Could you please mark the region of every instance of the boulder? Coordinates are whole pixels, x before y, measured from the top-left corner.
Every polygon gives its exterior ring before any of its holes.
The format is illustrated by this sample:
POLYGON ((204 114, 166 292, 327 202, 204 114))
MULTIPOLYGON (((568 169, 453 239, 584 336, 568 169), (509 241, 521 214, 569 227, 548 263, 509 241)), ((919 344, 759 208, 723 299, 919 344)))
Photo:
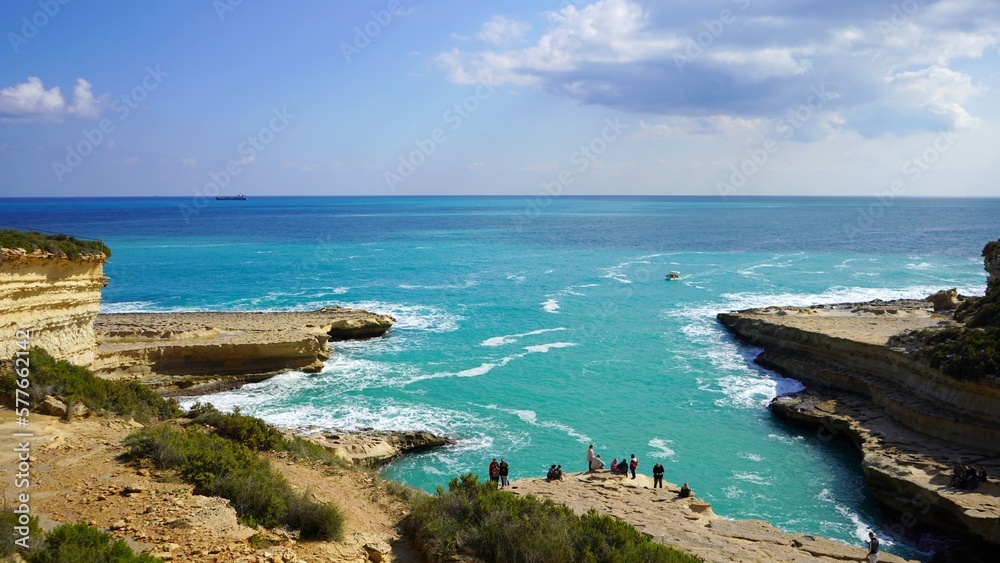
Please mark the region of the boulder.
POLYGON ((932 303, 935 311, 948 310, 955 310, 959 305, 957 288, 951 288, 953 289, 939 291, 925 298, 925 301, 932 303))
POLYGON ((44 414, 52 416, 56 416, 61 418, 66 416, 68 411, 65 403, 56 397, 52 396, 46 396, 38 406, 38 410, 44 414))

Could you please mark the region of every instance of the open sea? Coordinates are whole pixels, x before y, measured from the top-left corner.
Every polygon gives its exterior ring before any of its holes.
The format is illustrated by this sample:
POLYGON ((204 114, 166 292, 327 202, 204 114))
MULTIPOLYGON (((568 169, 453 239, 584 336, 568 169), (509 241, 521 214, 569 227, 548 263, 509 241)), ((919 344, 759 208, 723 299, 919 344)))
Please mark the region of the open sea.
POLYGON ((764 519, 785 530, 814 533, 860 546, 868 528, 887 538, 886 550, 915 557, 932 546, 890 537, 888 520, 865 492, 858 456, 849 444, 828 442, 772 419, 765 405, 776 395, 802 386, 752 364, 756 350, 736 342, 715 320, 716 312, 753 307, 922 297, 945 287, 980 296, 987 282, 980 252, 986 242, 1000 238, 1000 199, 697 198, 693 197, 523 198, 402 198, 252 197, 246 201, 210 201, 181 198, 107 199, 0 199, 0 223, 102 238, 112 249, 102 311, 309 310, 336 304, 392 314, 398 322, 385 339, 333 344, 335 353, 321 374, 288 373, 234 391, 203 398, 226 410, 235 406, 272 423, 289 427, 423 429, 456 438, 456 446, 406 458, 382 470, 390 478, 430 491, 469 470, 483 475, 492 456, 507 458, 513 478, 542 475, 553 462, 572 472, 585 469, 584 452, 591 442, 606 461, 635 453, 646 475, 657 460, 665 465, 668 482, 686 482, 723 517, 764 519), (680 282, 663 279, 671 269, 682 273, 680 282))

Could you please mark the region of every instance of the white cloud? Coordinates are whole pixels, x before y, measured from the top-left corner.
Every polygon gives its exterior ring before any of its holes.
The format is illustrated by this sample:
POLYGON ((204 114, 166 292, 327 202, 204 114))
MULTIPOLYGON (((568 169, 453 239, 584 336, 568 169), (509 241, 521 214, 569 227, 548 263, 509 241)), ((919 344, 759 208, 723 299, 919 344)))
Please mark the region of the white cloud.
POLYGON ((605 106, 620 110, 685 119, 662 125, 696 133, 712 128, 701 119, 718 118, 777 121, 790 110, 807 102, 817 86, 837 92, 837 97, 825 100, 819 117, 797 132, 800 140, 817 139, 843 127, 867 136, 969 127, 978 123, 966 105, 985 90, 972 71, 953 68, 954 62, 979 58, 1000 44, 1000 4, 964 0, 929 1, 904 14, 896 4, 866 0, 843 0, 837 3, 735 2, 710 6, 702 2, 661 3, 650 0, 599 0, 581 8, 571 5, 545 14, 551 25, 534 44, 523 47, 506 47, 503 34, 487 35, 486 29, 503 29, 507 19, 499 15, 484 23, 480 38, 491 44, 480 48, 454 48, 437 55, 454 83, 472 84, 488 78, 494 83, 532 87, 584 103, 605 106))
POLYGON ((193 167, 198 164, 198 160, 196 158, 192 158, 182 158, 179 162, 182 166, 187 167, 193 167))
POLYGON ((483 170, 486 166, 485 162, 478 161, 468 164, 468 170, 470 171, 477 172, 483 170))
POLYGON ((82 78, 78 79, 73 91, 73 96, 68 105, 58 86, 46 90, 41 79, 31 76, 24 82, 0 90, 0 120, 9 121, 29 121, 38 120, 58 122, 67 117, 77 117, 94 118, 100 114, 102 104, 91 92, 92 84, 82 78))
POLYGON ((483 24, 482 28, 476 37, 481 40, 496 45, 501 45, 516 41, 522 40, 525 34, 530 28, 530 24, 526 22, 521 22, 501 16, 495 15, 492 19, 483 24))

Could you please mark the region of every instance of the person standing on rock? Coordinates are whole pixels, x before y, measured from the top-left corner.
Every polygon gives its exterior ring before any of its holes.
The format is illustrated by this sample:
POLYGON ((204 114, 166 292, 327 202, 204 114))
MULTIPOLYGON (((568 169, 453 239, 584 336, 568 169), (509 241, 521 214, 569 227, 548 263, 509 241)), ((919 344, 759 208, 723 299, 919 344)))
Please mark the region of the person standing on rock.
POLYGON ((494 457, 491 462, 488 469, 490 482, 499 483, 499 466, 495 457, 494 457))
POLYGON ((869 539, 867 542, 869 549, 867 556, 869 563, 877 563, 879 551, 879 541, 873 532, 869 532, 869 539))
POLYGON ((636 470, 638 465, 638 461, 634 454, 631 455, 631 460, 629 464, 629 469, 631 473, 631 478, 634 479, 636 478, 636 470))
POLYGON ((592 469, 593 462, 595 458, 594 445, 591 444, 587 451, 586 458, 588 467, 588 471, 592 469))
POLYGON ((500 480, 500 488, 503 488, 509 486, 508 476, 509 472, 509 467, 507 463, 502 457, 498 468, 500 480))
POLYGON ((661 488, 663 487, 663 483, 664 467, 658 462, 653 466, 654 489, 658 487, 661 488))

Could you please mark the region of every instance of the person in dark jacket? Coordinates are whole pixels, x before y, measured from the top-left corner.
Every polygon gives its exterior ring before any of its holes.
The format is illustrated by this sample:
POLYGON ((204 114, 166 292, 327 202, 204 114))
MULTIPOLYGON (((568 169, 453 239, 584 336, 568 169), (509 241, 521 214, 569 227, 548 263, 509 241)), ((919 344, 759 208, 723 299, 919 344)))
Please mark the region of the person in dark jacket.
POLYGON ((653 466, 654 489, 658 487, 661 488, 663 487, 663 483, 664 467, 658 462, 653 466))
POLYGON ((488 471, 490 481, 497 483, 499 482, 499 466, 495 458, 493 458, 489 466, 488 471))
POLYGON ((868 548, 868 552, 867 556, 869 563, 877 563, 879 551, 879 541, 873 532, 869 532, 868 548))
POLYGON ((691 496, 692 492, 687 483, 685 482, 680 490, 679 495, 680 498, 686 498, 691 496))
POLYGON ((638 461, 634 454, 631 455, 631 460, 628 467, 631 473, 631 478, 635 480, 636 474, 636 470, 638 465, 638 461))
POLYGON ((503 457, 501 460, 498 468, 499 472, 500 482, 500 488, 503 488, 509 486, 508 476, 509 472, 509 466, 503 457))

